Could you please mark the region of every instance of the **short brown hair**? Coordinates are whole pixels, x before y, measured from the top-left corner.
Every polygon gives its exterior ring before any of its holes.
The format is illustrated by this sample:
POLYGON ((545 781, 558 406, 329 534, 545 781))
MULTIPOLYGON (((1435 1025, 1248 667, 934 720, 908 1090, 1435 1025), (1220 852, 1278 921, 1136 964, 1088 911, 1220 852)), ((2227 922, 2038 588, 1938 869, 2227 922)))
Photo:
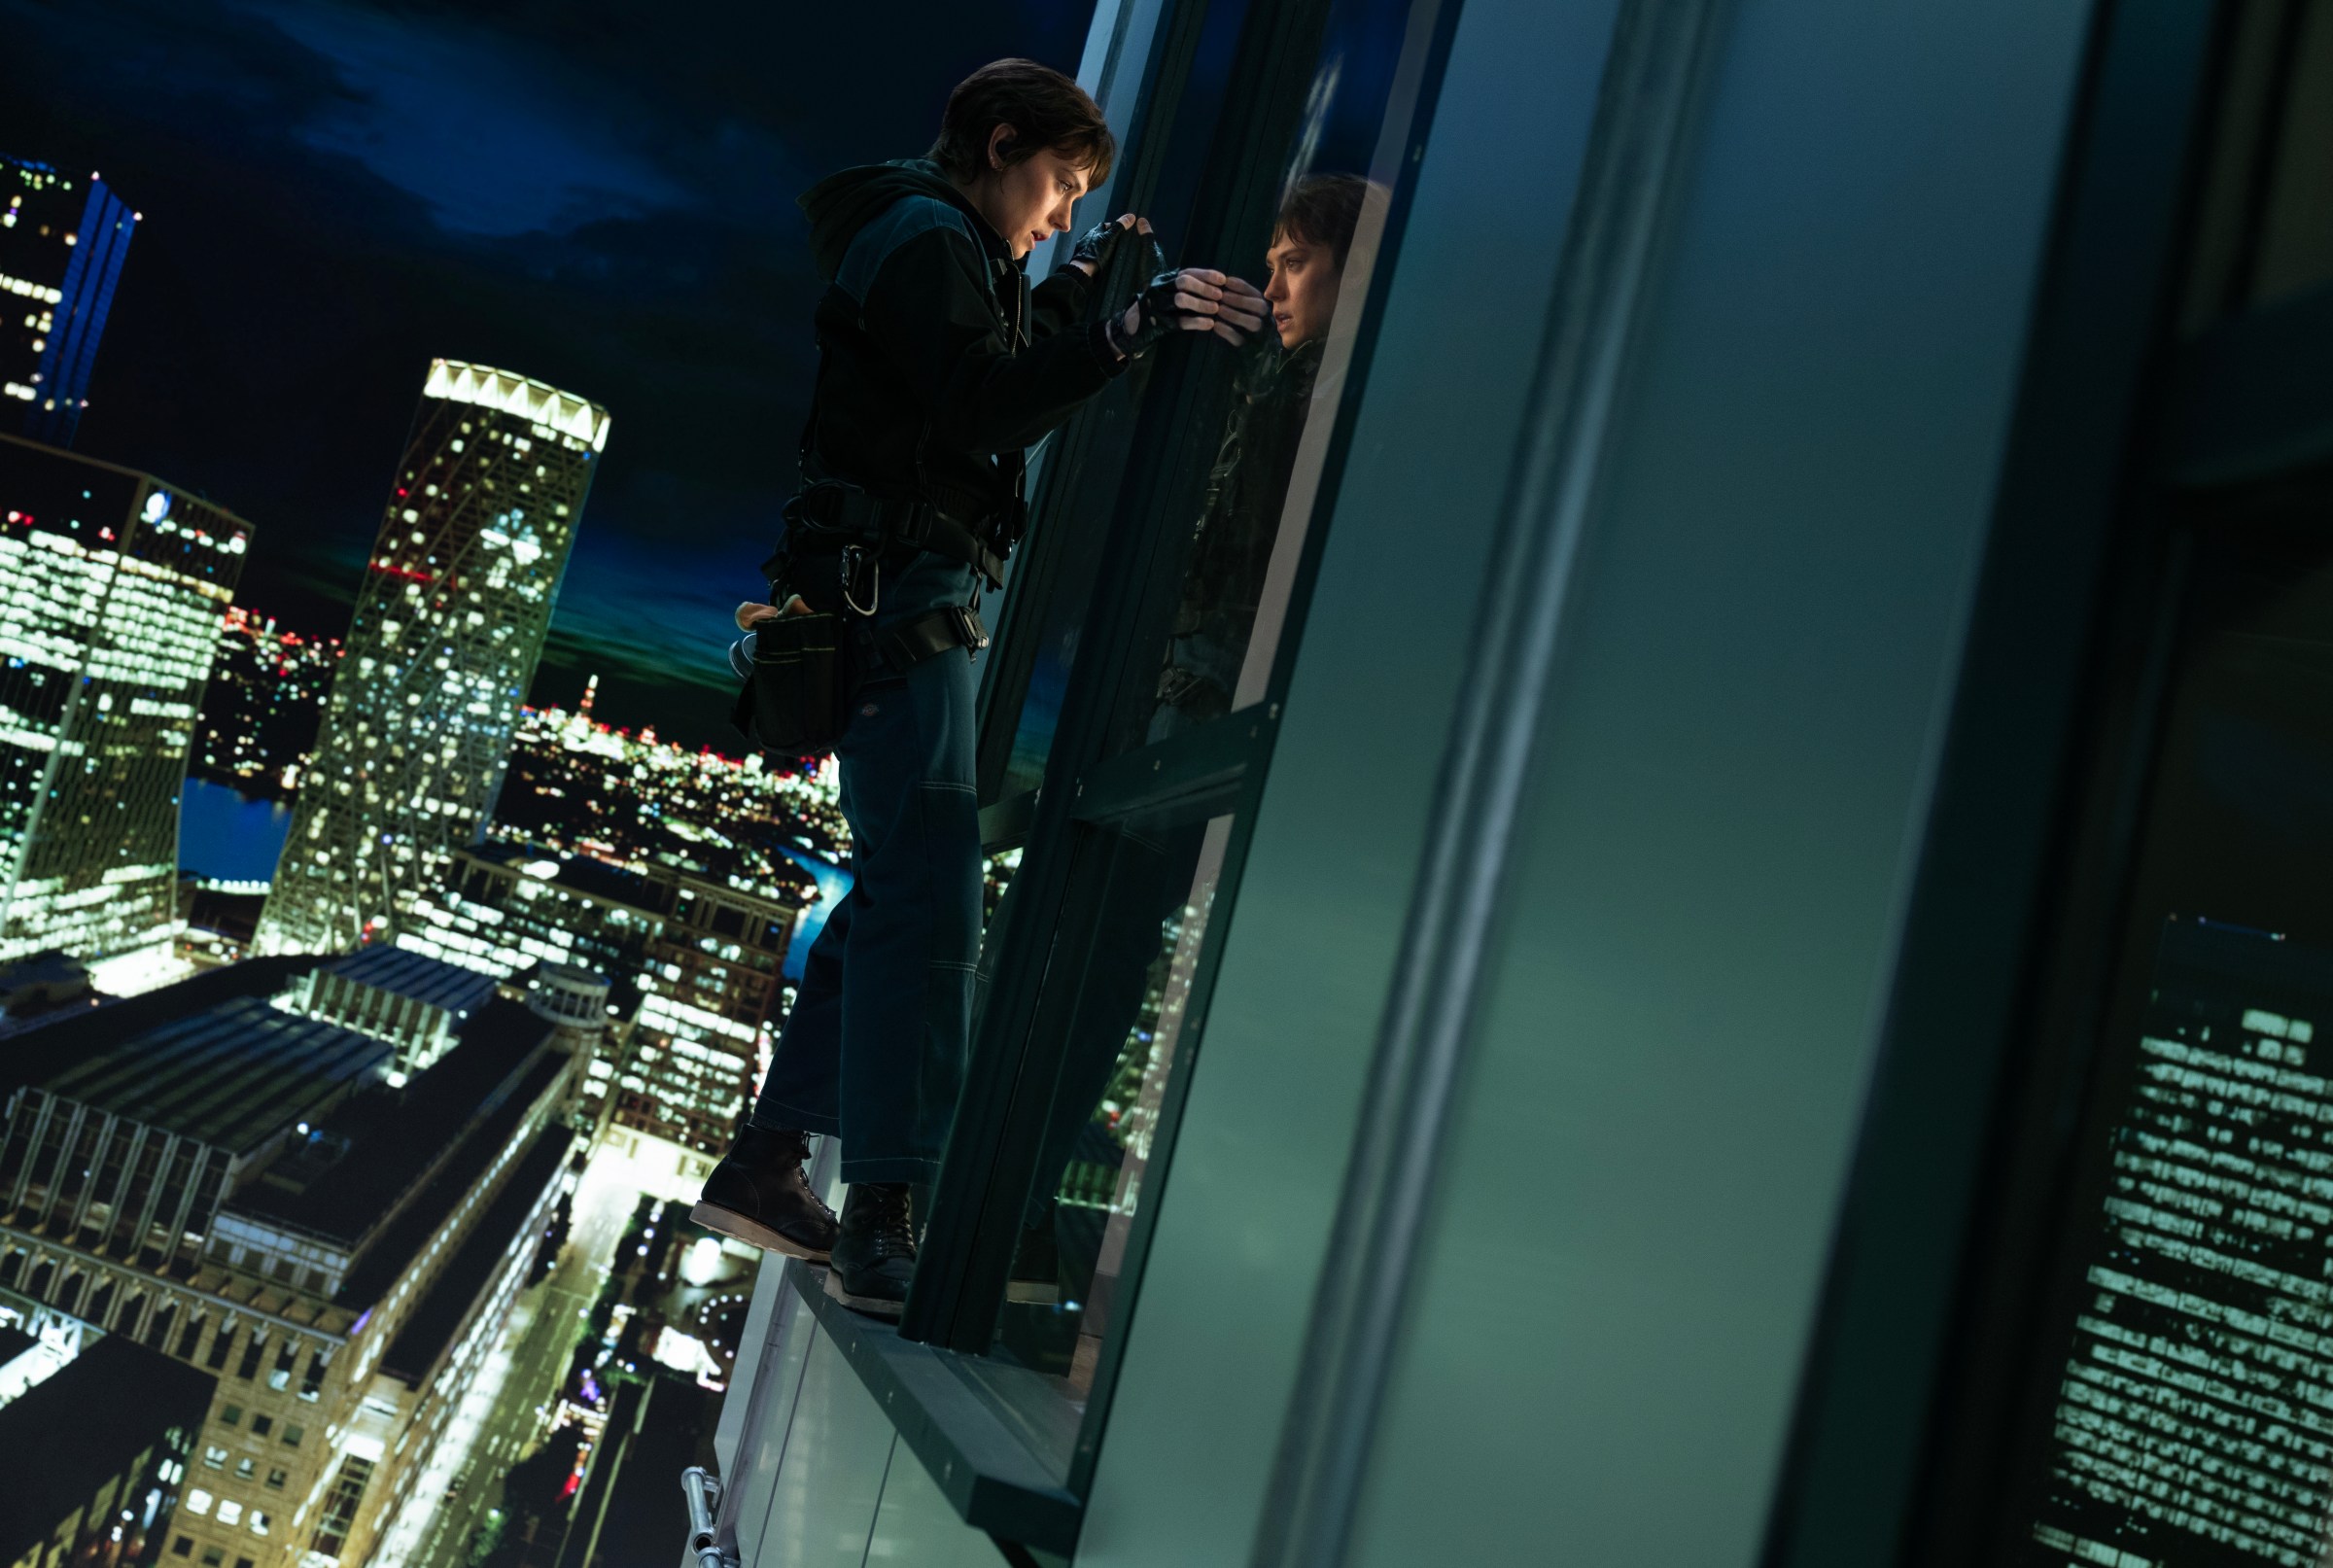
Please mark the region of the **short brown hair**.
POLYGON ((1307 177, 1295 183, 1284 198, 1275 224, 1274 236, 1333 249, 1338 268, 1343 268, 1371 182, 1352 174, 1327 174, 1307 177))
POLYGON ((968 183, 987 170, 987 144, 996 124, 1010 125, 1013 133, 1000 151, 1006 165, 1022 162, 1043 149, 1055 150, 1089 171, 1089 186, 1098 186, 1107 176, 1115 155, 1115 140, 1099 108, 1075 81, 1056 70, 1026 58, 1005 58, 985 65, 958 84, 949 97, 940 133, 927 155, 953 179, 968 183))

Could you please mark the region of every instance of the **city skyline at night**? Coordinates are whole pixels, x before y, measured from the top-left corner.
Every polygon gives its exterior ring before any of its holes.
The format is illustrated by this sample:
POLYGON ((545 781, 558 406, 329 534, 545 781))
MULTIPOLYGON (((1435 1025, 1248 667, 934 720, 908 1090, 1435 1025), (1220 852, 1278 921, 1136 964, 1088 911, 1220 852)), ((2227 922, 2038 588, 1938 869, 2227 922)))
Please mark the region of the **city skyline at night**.
MULTIPOLYGON (((673 1506, 665 1450, 599 1441, 635 1423, 678 1453, 709 1425, 742 1347, 755 1253, 689 1225, 685 1212, 752 1099, 811 938, 851 884, 835 767, 764 758, 727 727, 729 606, 752 594, 794 474, 790 440, 809 388, 814 274, 791 197, 832 167, 921 152, 951 83, 987 57, 1030 52, 1072 64, 1086 10, 1065 0, 1017 0, 1008 18, 932 9, 928 37, 880 100, 770 92, 731 41, 651 71, 630 47, 546 42, 495 17, 390 17, 363 6, 158 9, 128 36, 104 9, 69 14, 0 1, 31 71, 0 97, 0 151, 135 196, 136 254, 65 241, 113 305, 81 424, 41 437, 162 475, 171 526, 222 540, 223 503, 253 522, 233 537, 239 573, 167 642, 189 687, 101 711, 167 731, 171 784, 140 820, 144 881, 104 880, 84 913, 137 922, 166 964, 128 972, 108 933, 40 960, 97 982, 0 1021, 0 1350, 28 1340, 60 1389, 137 1348, 212 1388, 207 1411, 157 1471, 152 1507, 114 1568, 534 1568, 559 1560, 583 1507, 641 1532, 673 1506)), ((888 22, 738 14, 786 58, 890 41, 888 22)), ((63 275, 0 322, 0 352, 63 353, 63 275)))
POLYGON ((300 637, 336 638, 346 626, 420 375, 434 355, 509 367, 601 401, 621 419, 593 490, 593 519, 572 563, 532 700, 571 703, 592 672, 602 676, 599 717, 689 746, 738 747, 724 723, 735 687, 722 657, 733 604, 762 591, 756 570, 774 542, 816 361, 810 324, 820 288, 794 198, 834 168, 916 155, 928 146, 950 87, 982 60, 1018 53, 1074 70, 1091 8, 1072 0, 1013 0, 986 9, 919 5, 903 51, 895 14, 717 6, 701 29, 675 36, 652 12, 615 10, 575 28, 543 29, 504 9, 385 12, 358 3, 50 6, 0 0, 16 47, 0 66, 0 150, 81 175, 95 168, 144 215, 114 303, 77 448, 159 474, 256 522, 261 535, 241 598, 300 637), (882 58, 882 88, 870 92, 806 61, 882 58))

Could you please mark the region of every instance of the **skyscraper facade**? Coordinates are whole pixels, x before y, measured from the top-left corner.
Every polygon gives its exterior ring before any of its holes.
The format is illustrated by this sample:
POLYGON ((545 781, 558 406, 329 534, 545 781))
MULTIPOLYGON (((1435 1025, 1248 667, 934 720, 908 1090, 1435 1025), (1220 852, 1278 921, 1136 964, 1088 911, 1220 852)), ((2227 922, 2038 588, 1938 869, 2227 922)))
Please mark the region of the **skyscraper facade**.
POLYGON ((340 952, 391 931, 414 894, 441 884, 452 852, 473 841, 488 814, 507 760, 518 711, 543 646, 561 575, 609 423, 604 409, 536 381, 480 366, 434 361, 353 616, 311 769, 302 781, 289 836, 255 940, 259 953, 340 952))
POLYGON ((139 217, 93 174, 84 181, 63 175, 49 164, 0 157, 0 412, 34 440, 69 447, 87 401, 87 387, 115 289, 139 217))
POLYGON ((238 519, 149 476, 13 437, 0 436, 0 961, 52 947, 109 967, 109 990, 133 989, 141 972, 164 978, 178 923, 175 896, 178 810, 190 743, 222 623, 244 561, 251 530, 238 519))

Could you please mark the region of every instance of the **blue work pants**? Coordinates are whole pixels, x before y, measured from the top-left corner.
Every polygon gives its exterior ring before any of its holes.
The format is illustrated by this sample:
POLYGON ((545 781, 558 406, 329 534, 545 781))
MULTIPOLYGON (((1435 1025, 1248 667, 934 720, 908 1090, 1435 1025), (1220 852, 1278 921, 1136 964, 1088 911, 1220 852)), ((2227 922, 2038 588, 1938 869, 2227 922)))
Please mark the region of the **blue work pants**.
POLYGON ((758 1126, 840 1135, 844 1181, 931 1183, 935 1178, 963 1076, 981 919, 982 868, 976 802, 973 668, 962 653, 941 653, 860 689, 837 749, 841 807, 851 831, 853 885, 812 946, 800 987, 751 1119, 758 1126))

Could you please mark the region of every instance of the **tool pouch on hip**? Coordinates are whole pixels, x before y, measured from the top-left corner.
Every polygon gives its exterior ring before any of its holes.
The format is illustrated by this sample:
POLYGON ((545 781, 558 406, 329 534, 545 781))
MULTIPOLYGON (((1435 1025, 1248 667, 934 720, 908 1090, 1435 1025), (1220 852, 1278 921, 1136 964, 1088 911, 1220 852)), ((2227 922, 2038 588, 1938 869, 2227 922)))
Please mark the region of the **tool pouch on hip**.
POLYGON ((851 632, 842 615, 813 611, 755 622, 751 672, 733 708, 732 723, 765 750, 796 756, 818 756, 829 752, 844 729, 853 687, 851 632))

